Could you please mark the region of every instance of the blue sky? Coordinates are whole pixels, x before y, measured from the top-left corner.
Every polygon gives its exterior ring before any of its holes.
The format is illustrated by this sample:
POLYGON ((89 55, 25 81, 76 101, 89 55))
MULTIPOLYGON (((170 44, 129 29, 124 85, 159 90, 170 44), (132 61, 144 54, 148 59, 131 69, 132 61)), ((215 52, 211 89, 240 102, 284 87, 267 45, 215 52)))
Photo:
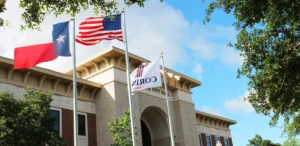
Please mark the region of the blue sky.
MULTIPOLYGON (((194 89, 193 92, 193 100, 195 103, 195 108, 198 110, 205 110, 205 112, 216 113, 220 114, 220 115, 237 121, 236 125, 231 126, 233 140, 234 146, 244 146, 247 144, 248 140, 253 138, 255 134, 260 134, 265 139, 269 139, 274 142, 278 142, 282 143, 285 139, 279 138, 282 128, 271 127, 268 125, 269 119, 271 118, 256 114, 254 110, 250 112, 244 112, 240 109, 230 110, 224 106, 225 101, 235 99, 244 95, 247 88, 247 78, 237 78, 237 70, 241 65, 232 66, 222 63, 219 59, 207 60, 200 58, 195 58, 197 63, 201 63, 202 69, 201 78, 202 86, 194 89)), ((230 28, 235 20, 234 15, 228 15, 220 10, 215 11, 211 17, 210 22, 205 25, 201 22, 205 19, 205 11, 209 2, 203 3, 199 0, 191 0, 187 3, 186 1, 175 1, 167 0, 166 3, 167 3, 176 9, 181 11, 186 19, 190 22, 194 22, 197 21, 201 23, 202 29, 210 29, 216 26, 226 27, 230 28)), ((196 78, 199 76, 192 71, 189 66, 179 65, 174 68, 196 78)), ((228 42, 235 42, 225 37, 221 38, 211 38, 210 41, 217 44, 222 44, 228 42)), ((201 30, 199 30, 200 34, 201 30)))
MULTIPOLYGON (((220 11, 215 11, 212 16, 210 22, 204 26, 202 22, 205 17, 205 9, 208 3, 202 3, 201 0, 191 0, 187 1, 179 0, 166 0, 162 3, 157 0, 150 0, 145 3, 145 8, 139 8, 136 6, 130 8, 126 8, 127 27, 129 51, 135 54, 151 60, 157 59, 162 50, 164 53, 166 66, 180 72, 199 80, 202 82, 202 86, 193 89, 193 99, 196 109, 206 112, 219 115, 237 121, 236 125, 231 126, 233 140, 234 146, 245 146, 248 142, 248 140, 253 138, 255 134, 259 134, 264 138, 276 142, 281 142, 285 140, 279 138, 282 129, 278 128, 272 128, 267 124, 270 118, 256 114, 254 110, 248 102, 241 100, 242 97, 247 96, 247 78, 236 79, 237 70, 241 65, 243 58, 239 56, 239 51, 226 47, 228 41, 235 42, 235 36, 238 32, 231 26, 235 20, 232 15, 228 15, 220 11)), ((13 58, 13 50, 16 42, 24 36, 24 32, 20 32, 19 27, 22 22, 21 15, 22 11, 18 6, 19 1, 13 0, 7 1, 7 11, 0 15, 5 19, 10 19, 10 26, 5 28, 0 28, 0 38, 1 42, 7 42, 0 44, 0 55, 6 57, 13 58)), ((106 41, 92 47, 88 47, 77 45, 77 58, 78 62, 82 61, 96 53, 100 52, 112 45, 123 48, 123 44, 117 41, 106 41)), ((37 65, 39 66, 62 72, 71 68, 72 62, 72 58, 59 58, 54 61, 37 65)), ((58 22, 70 20, 70 16, 64 15, 57 18, 51 15, 47 17, 42 25, 49 25, 58 22)), ((76 16, 76 26, 86 18, 94 15, 92 8, 76 16)))

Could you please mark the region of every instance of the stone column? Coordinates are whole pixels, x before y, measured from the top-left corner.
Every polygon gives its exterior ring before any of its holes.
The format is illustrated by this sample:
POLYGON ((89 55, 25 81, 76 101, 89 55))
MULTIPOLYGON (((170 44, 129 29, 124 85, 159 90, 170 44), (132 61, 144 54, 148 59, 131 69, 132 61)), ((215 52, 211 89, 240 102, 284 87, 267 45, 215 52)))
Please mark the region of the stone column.
POLYGON ((178 90, 177 90, 173 92, 174 100, 174 107, 175 111, 173 111, 175 116, 175 119, 177 135, 175 135, 177 140, 179 144, 179 146, 195 146, 200 145, 198 136, 197 131, 196 115, 194 105, 191 100, 191 93, 188 93, 184 91, 178 90))
POLYGON ((115 86, 113 82, 112 82, 108 84, 103 86, 101 90, 101 92, 99 92, 96 98, 96 115, 97 139, 97 145, 100 146, 109 146, 114 143, 113 142, 111 132, 110 134, 109 129, 108 122, 109 122, 113 121, 116 114, 116 106, 114 92, 115 94, 115 86))

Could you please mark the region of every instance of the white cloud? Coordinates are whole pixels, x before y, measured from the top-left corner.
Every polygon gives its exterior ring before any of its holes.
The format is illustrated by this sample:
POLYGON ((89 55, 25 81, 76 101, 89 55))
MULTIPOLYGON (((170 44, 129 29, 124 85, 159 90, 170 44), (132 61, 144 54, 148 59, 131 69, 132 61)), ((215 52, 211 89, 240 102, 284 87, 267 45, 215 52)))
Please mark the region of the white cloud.
POLYGON ((208 41, 207 39, 202 36, 197 36, 190 40, 189 44, 188 42, 188 47, 192 49, 195 53, 197 58, 198 57, 202 59, 206 59, 209 60, 214 59, 216 58, 216 54, 215 49, 217 48, 216 44, 213 43, 208 41))
MULTIPOLYGON (((23 22, 21 18, 21 14, 23 11, 18 5, 20 1, 7 1, 7 6, 6 4, 7 10, 2 15, 3 19, 8 19, 10 22, 10 28, 0 28, 0 40, 4 40, 5 43, 0 43, 0 56, 8 57, 9 58, 13 58, 13 56, 15 45, 20 39, 24 37, 26 33, 19 30, 20 26, 23 22)), ((76 43, 77 64, 81 62, 96 53, 100 52, 105 49, 112 45, 106 41, 91 47, 86 47, 76 43)), ((61 72, 65 72, 67 70, 72 68, 72 57, 58 57, 56 60, 39 64, 38 66, 61 72)), ((46 16, 45 21, 40 26, 49 25, 59 22, 66 21, 70 20, 70 16, 64 15, 57 18, 52 15, 48 15, 50 16, 46 16)), ((90 9, 76 16, 76 28, 78 28, 79 23, 83 21, 86 17, 93 16, 94 14, 92 9, 90 9)))
POLYGON ((231 100, 226 100, 224 103, 225 108, 230 111, 235 111, 243 113, 250 113, 254 111, 254 110, 252 106, 248 101, 247 98, 249 95, 250 94, 249 91, 246 91, 244 95, 237 98, 229 99, 231 100))
POLYGON ((191 30, 190 34, 191 38, 187 43, 187 47, 192 50, 195 57, 199 59, 211 60, 216 59, 220 59, 221 62, 226 65, 233 66, 238 66, 242 65, 243 57, 239 56, 239 51, 234 50, 234 49, 227 46, 228 42, 232 42, 233 43, 236 41, 235 36, 236 38, 237 31, 233 28, 235 27, 227 27, 216 25, 204 26, 199 23, 200 22, 196 22, 191 25, 191 30))
POLYGON ((220 112, 217 110, 207 106, 204 106, 200 108, 200 112, 201 111, 211 114, 219 116, 222 116, 221 112, 220 112))
POLYGON ((241 57, 239 52, 234 50, 233 48, 226 46, 224 46, 222 51, 221 52, 221 60, 224 64, 236 66, 241 66, 243 62, 244 58, 242 56, 241 57))
POLYGON ((216 43, 214 43, 208 39, 212 36, 209 36, 213 33, 211 32, 204 27, 198 22, 195 22, 191 24, 190 34, 190 38, 187 43, 187 47, 191 49, 194 53, 194 56, 198 58, 209 60, 214 59, 217 57, 216 52, 216 43))
MULTIPOLYGON (((144 9, 137 6, 134 6, 126 9, 126 21, 129 52, 133 53, 142 57, 152 60, 158 59, 160 52, 164 52, 166 66, 172 68, 177 64, 187 64, 192 61, 199 59, 205 59, 209 60, 216 59, 220 59, 224 64, 235 65, 240 63, 239 59, 235 59, 237 51, 225 49, 222 51, 224 47, 219 45, 225 42, 212 41, 213 38, 224 40, 232 39, 235 33, 231 27, 213 26, 214 27, 202 26, 199 22, 189 23, 185 18, 181 11, 177 10, 165 3, 161 3, 156 0, 150 0, 146 2, 144 9)), ((12 28, 0 28, 0 55, 6 57, 13 58, 13 53, 16 42, 26 34, 19 31, 20 25, 22 22, 21 17, 22 9, 18 7, 19 1, 7 1, 7 11, 0 15, 2 17, 10 20, 12 28)), ((124 44, 118 41, 104 41, 97 45, 90 47, 83 46, 76 43, 77 64, 113 45, 124 49, 124 44)), ((39 64, 39 66, 62 72, 72 68, 72 57, 60 57, 54 61, 39 64)), ((50 25, 57 22, 70 20, 70 16, 64 15, 57 18, 51 15, 46 17, 46 18, 42 25, 50 25)), ((75 17, 76 21, 76 32, 80 22, 82 22, 86 18, 94 15, 93 10, 89 8, 89 10, 82 12, 75 17)), ((201 75, 200 64, 193 70, 198 72, 197 74, 201 75)))
MULTIPOLYGON (((186 56, 183 44, 184 44, 184 40, 187 35, 187 30, 189 29, 189 25, 181 12, 176 10, 165 3, 161 3, 156 0, 147 1, 144 8, 140 8, 136 6, 131 7, 126 10, 126 20, 129 51, 133 53, 151 60, 159 59, 160 52, 164 52, 166 66, 171 67, 178 63, 181 63, 184 59, 181 57, 186 56), (173 59, 175 58, 182 58, 180 59, 173 59)), ((21 16, 22 10, 16 6, 20 2, 16 1, 7 1, 7 10, 3 15, 4 18, 9 18, 13 28, 7 29, 1 29, 0 39, 5 41, 5 43, 1 43, 0 48, 0 55, 6 57, 13 58, 13 52, 15 44, 21 37, 19 29, 21 22, 21 16)), ((94 54, 103 50, 112 45, 122 48, 124 48, 124 44, 117 41, 106 41, 92 47, 86 47, 79 44, 76 45, 77 62, 81 62, 94 54)), ((72 67, 72 57, 66 58, 60 57, 56 60, 38 65, 47 68, 62 72, 72 67)), ((46 18, 42 25, 49 25, 58 22, 70 20, 70 16, 64 15, 57 18, 51 15, 46 17, 46 18)), ((92 9, 87 10, 76 16, 76 26, 87 17, 94 15, 92 9)))
POLYGON ((203 69, 200 63, 196 63, 195 67, 193 71, 196 75, 199 80, 202 78, 201 76, 203 72, 203 69))
POLYGON ((166 65, 171 67, 178 63, 180 63, 184 60, 186 60, 184 57, 185 52, 184 48, 185 38, 188 35, 187 32, 189 28, 189 24, 180 11, 176 10, 170 6, 165 3, 161 3, 156 0, 151 0, 146 3, 144 8, 133 7, 128 9, 126 16, 127 27, 129 47, 131 51, 143 57, 153 60, 158 59, 159 53, 163 51, 166 65))

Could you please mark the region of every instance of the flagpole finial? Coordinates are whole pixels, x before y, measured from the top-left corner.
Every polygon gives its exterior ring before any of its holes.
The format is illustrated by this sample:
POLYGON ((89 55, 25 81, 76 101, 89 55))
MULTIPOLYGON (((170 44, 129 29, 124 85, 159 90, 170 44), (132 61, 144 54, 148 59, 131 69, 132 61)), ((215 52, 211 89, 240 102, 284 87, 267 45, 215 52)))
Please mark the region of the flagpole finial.
POLYGON ((163 55, 163 52, 160 52, 161 55, 163 55))
POLYGON ((122 12, 126 11, 125 10, 125 7, 122 7, 122 12))

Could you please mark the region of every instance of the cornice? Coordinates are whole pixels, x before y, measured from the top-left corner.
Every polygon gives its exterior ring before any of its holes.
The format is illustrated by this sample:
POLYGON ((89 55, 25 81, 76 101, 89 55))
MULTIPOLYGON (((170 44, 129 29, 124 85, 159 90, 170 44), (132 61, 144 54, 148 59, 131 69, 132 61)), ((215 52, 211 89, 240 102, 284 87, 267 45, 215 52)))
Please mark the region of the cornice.
MULTIPOLYGON (((34 67, 29 69, 25 69, 13 70, 13 60, 4 57, 0 57, 0 83, 3 83, 17 86, 23 88, 25 87, 43 91, 51 92, 55 94, 64 96, 72 98, 73 96, 72 90, 73 80, 72 76, 45 69, 38 67, 34 67)), ((97 91, 100 91, 102 85, 97 83, 82 79, 77 79, 77 83, 78 99, 86 101, 95 102, 95 96, 97 91)))
POLYGON ((196 110, 196 116, 197 124, 200 125, 209 127, 219 129, 225 130, 229 130, 230 125, 233 125, 237 123, 236 121, 225 118, 218 116, 214 115, 199 111, 196 110))
MULTIPOLYGON (((88 59, 82 63, 80 63, 77 67, 76 72, 77 70, 77 76, 82 79, 89 79, 93 77, 109 70, 110 69, 115 68, 125 72, 126 70, 125 60, 124 55, 124 50, 114 47, 112 47, 97 55, 88 59)), ((167 83, 171 88, 175 88, 192 94, 191 89, 193 88, 201 85, 201 82, 197 80, 191 78, 172 70, 167 68, 165 68, 166 73, 167 83)), ((129 54, 130 69, 132 71, 143 63, 149 63, 150 61, 133 54, 129 54)), ((73 73, 72 69, 66 72, 66 74, 72 75, 73 73)), ((162 71, 161 74, 162 76, 162 71)))

